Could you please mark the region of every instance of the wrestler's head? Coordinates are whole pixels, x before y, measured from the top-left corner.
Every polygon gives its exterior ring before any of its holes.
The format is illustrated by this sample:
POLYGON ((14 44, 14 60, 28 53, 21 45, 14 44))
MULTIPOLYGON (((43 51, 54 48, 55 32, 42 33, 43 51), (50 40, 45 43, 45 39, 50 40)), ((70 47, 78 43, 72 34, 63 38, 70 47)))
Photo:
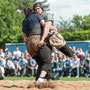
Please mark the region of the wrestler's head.
POLYGON ((24 10, 24 13, 26 17, 29 13, 32 13, 32 9, 30 7, 26 7, 24 10))
POLYGON ((42 16, 43 14, 43 8, 41 3, 39 2, 38 2, 34 4, 33 9, 35 13, 37 13, 42 16))

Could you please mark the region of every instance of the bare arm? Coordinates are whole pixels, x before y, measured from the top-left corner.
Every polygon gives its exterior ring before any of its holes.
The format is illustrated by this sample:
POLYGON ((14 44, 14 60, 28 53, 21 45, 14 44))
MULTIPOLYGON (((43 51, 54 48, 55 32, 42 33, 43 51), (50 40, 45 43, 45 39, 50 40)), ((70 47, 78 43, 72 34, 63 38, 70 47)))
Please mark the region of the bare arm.
POLYGON ((51 27, 52 23, 51 21, 47 22, 46 22, 44 27, 43 34, 41 40, 43 40, 44 41, 48 34, 51 27))
POLYGON ((48 23, 47 21, 44 25, 43 23, 44 27, 43 34, 41 38, 41 40, 38 44, 37 46, 40 47, 43 45, 44 45, 44 41, 48 34, 51 27, 52 23, 50 20, 48 23))
POLYGON ((42 19, 40 23, 44 28, 45 24, 45 21, 43 20, 42 19))

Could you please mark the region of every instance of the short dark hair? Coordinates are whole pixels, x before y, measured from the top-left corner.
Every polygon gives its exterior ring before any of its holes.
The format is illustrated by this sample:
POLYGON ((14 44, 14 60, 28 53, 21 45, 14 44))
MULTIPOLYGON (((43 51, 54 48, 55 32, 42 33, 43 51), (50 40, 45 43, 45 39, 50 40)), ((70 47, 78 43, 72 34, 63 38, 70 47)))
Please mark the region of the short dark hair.
POLYGON ((35 8, 38 7, 40 7, 43 11, 43 7, 41 3, 39 2, 38 2, 33 5, 33 9, 35 12, 35 8))
POLYGON ((26 15, 32 12, 32 9, 30 7, 26 7, 24 10, 24 14, 26 14, 26 15))

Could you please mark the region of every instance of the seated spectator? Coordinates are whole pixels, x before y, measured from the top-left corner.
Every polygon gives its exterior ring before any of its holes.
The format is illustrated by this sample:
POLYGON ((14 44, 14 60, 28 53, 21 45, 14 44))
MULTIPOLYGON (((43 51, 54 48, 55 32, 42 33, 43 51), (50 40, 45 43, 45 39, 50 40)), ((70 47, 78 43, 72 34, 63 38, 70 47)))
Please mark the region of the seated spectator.
POLYGON ((27 70, 26 75, 29 76, 34 76, 34 66, 32 57, 31 56, 29 61, 28 59, 27 69, 26 72, 27 70))
POLYGON ((78 55, 75 55, 73 61, 71 65, 73 73, 74 72, 76 72, 76 76, 78 79, 79 75, 80 71, 79 72, 80 66, 80 59, 76 56, 78 55))
POLYGON ((51 63, 51 68, 52 72, 57 72, 57 62, 55 56, 56 55, 52 53, 52 55, 51 60, 52 58, 51 63))
POLYGON ((15 66, 11 60, 9 59, 11 58, 7 58, 6 61, 5 74, 5 76, 14 76, 15 74, 15 66))
POLYGON ((38 68, 38 66, 37 62, 33 59, 30 60, 30 65, 33 67, 32 72, 32 76, 36 76, 38 68))
POLYGON ((57 71, 58 71, 60 76, 63 77, 64 75, 64 71, 65 63, 62 58, 62 55, 61 57, 60 55, 59 60, 57 63, 57 71))
POLYGON ((85 54, 82 59, 80 61, 80 75, 83 76, 84 76, 86 69, 86 65, 87 67, 86 63, 87 65, 85 54))
POLYGON ((19 66, 20 76, 25 76, 26 72, 26 66, 28 62, 27 61, 24 57, 24 54, 21 55, 21 60, 19 64, 19 66))
POLYGON ((15 63, 17 62, 18 64, 21 60, 22 59, 18 56, 20 55, 15 55, 17 56, 13 58, 15 59, 11 60, 15 63))
POLYGON ((16 54, 16 57, 12 60, 15 66, 15 76, 19 75, 18 74, 19 62, 20 64, 21 59, 18 54, 17 56, 16 54))
POLYGON ((71 69, 72 71, 71 66, 70 59, 67 55, 66 57, 65 66, 66 71, 66 75, 67 77, 71 77, 71 69))
POLYGON ((4 74, 5 72, 3 67, 1 65, 0 67, 0 80, 3 80, 4 78, 4 74))

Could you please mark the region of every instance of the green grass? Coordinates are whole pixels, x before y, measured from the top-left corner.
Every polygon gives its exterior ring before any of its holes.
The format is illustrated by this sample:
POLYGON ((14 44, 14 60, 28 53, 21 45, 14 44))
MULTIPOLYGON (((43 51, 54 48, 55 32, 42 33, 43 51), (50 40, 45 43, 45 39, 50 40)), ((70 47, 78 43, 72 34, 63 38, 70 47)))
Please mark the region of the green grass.
POLYGON ((5 77, 4 80, 13 80, 11 81, 20 80, 35 80, 35 77, 5 77))
MULTIPOLYGON (((90 81, 90 78, 81 77, 77 78, 73 77, 69 78, 65 77, 62 77, 58 80, 63 81, 90 81)), ((4 80, 13 80, 11 81, 20 80, 35 80, 35 77, 5 77, 4 80)))
POLYGON ((77 78, 75 77, 68 78, 66 77, 61 77, 60 80, 65 81, 90 81, 90 78, 82 77, 77 78))

